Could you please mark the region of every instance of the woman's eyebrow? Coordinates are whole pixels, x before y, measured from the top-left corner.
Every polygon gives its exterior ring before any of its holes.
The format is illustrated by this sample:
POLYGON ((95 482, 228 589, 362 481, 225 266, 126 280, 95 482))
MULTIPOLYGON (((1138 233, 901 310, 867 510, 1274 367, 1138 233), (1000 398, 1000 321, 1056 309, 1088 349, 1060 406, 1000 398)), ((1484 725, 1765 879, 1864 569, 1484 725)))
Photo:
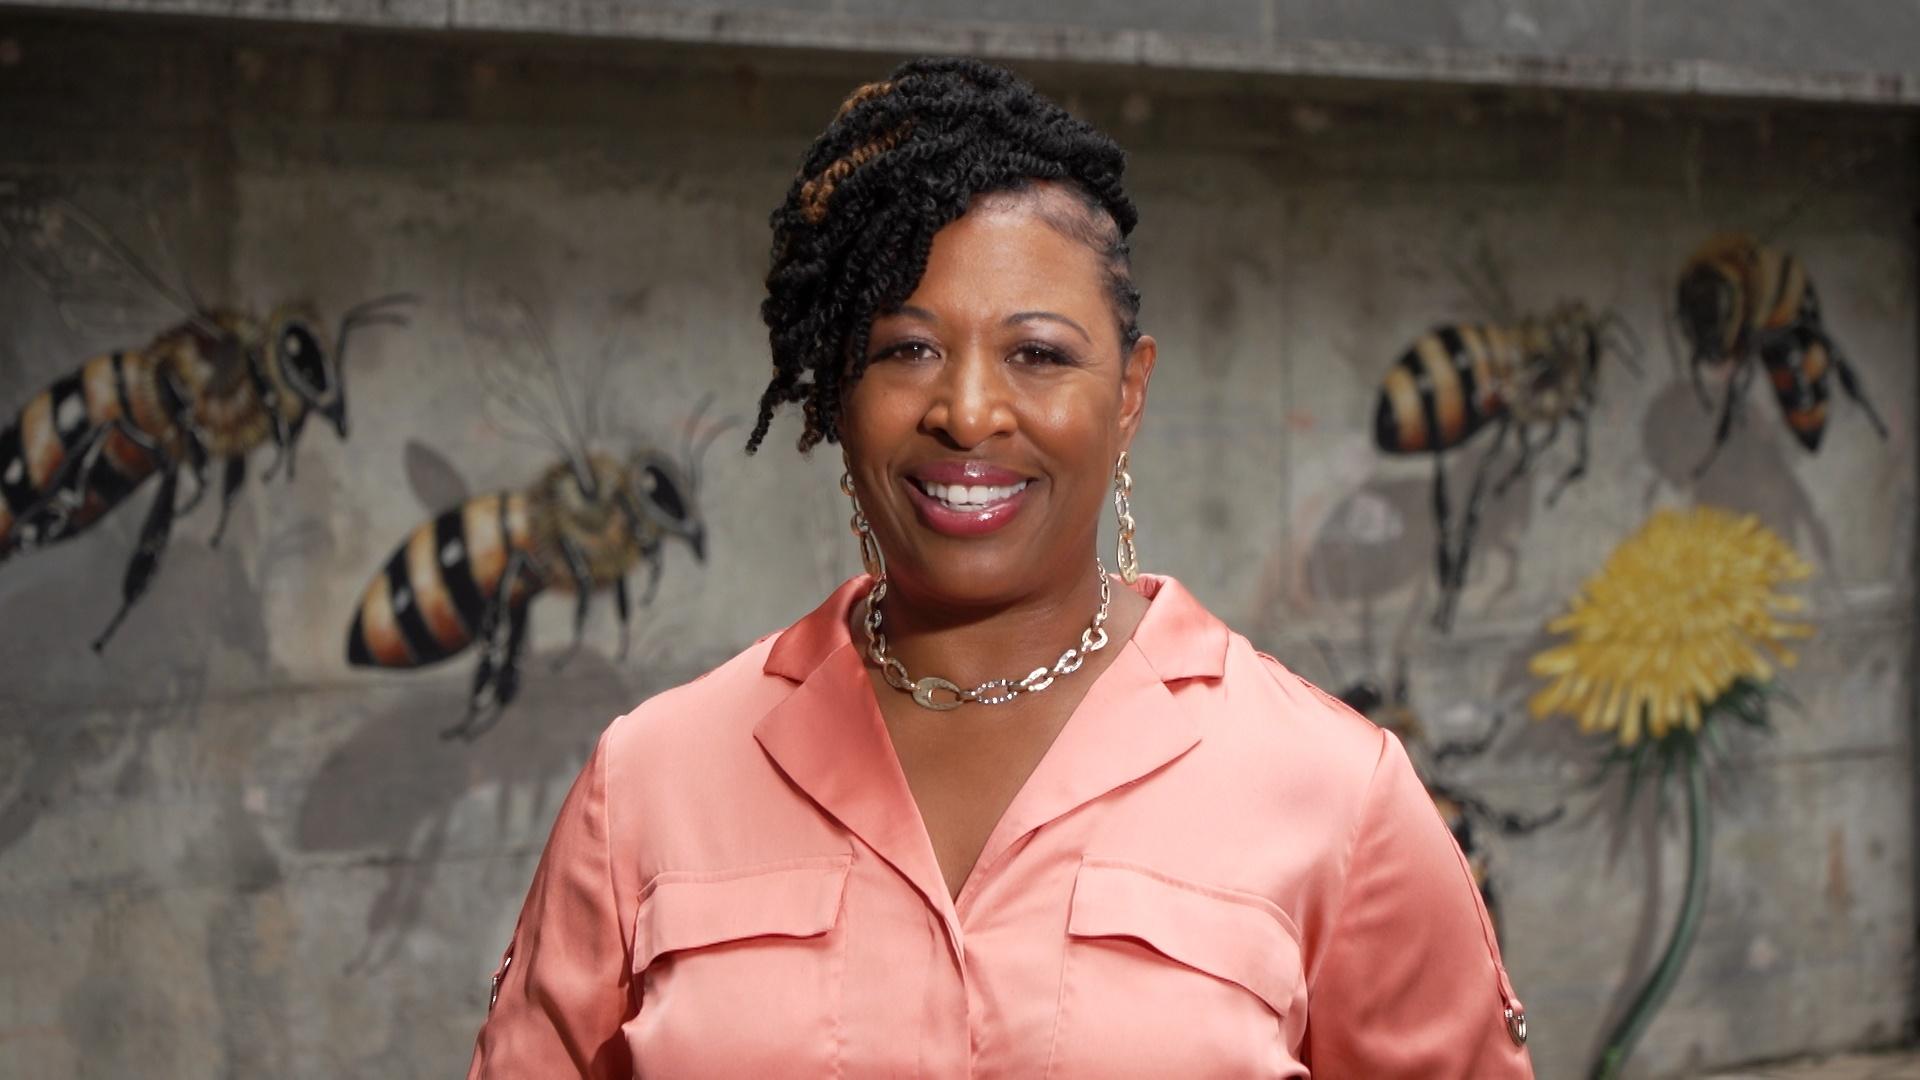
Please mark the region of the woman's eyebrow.
POLYGON ((1069 327, 1078 333, 1089 344, 1093 344, 1091 337, 1087 330, 1076 321, 1064 315, 1047 311, 1026 311, 1013 314, 1004 321, 1006 325, 1036 320, 1056 322, 1069 327))

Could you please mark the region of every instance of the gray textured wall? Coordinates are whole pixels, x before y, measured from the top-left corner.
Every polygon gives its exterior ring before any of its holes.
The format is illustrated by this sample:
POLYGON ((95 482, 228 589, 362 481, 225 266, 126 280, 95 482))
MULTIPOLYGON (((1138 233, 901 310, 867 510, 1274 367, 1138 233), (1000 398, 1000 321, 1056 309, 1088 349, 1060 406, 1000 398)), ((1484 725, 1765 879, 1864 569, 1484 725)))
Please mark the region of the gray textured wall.
MULTIPOLYGON (((800 614, 855 565, 830 454, 796 458, 789 419, 757 461, 716 452, 703 495, 714 541, 706 567, 673 546, 659 600, 641 614, 632 659, 616 664, 606 604, 570 670, 547 670, 565 639, 565 602, 542 601, 522 705, 470 747, 434 737, 461 709, 469 662, 406 677, 347 670, 341 641, 364 583, 451 481, 407 460, 410 441, 433 448, 477 491, 525 485, 545 459, 484 424, 458 298, 472 285, 511 287, 543 313, 560 352, 584 371, 613 355, 604 399, 636 433, 670 437, 703 392, 745 414, 765 372, 756 306, 772 207, 809 136, 851 84, 886 67, 872 58, 145 27, 23 20, 0 32, 0 139, 7 168, 66 177, 105 220, 154 254, 136 205, 150 204, 202 292, 255 306, 306 295, 328 311, 397 288, 424 294, 415 326, 355 343, 350 441, 310 431, 296 480, 250 490, 222 549, 208 549, 209 507, 180 523, 157 585, 103 659, 85 646, 109 614, 141 510, 128 507, 86 538, 0 566, 0 1075, 446 1076, 463 1066, 487 984, 560 794, 605 720, 800 614)), ((1790 683, 1807 705, 1773 740, 1741 742, 1718 790, 1715 868, 1702 943, 1639 1061, 1649 1075, 1899 1038, 1913 1017, 1912 655, 1916 464, 1912 123, 1897 116, 1449 92, 1397 95, 1251 79, 1081 70, 1042 81, 1132 149, 1140 278, 1163 359, 1135 469, 1146 559, 1311 678, 1331 677, 1313 640, 1326 638, 1346 674, 1388 666, 1391 640, 1408 621, 1416 700, 1441 732, 1470 732, 1497 708, 1514 717, 1506 740, 1460 775, 1502 807, 1570 806, 1567 824, 1491 847, 1506 904, 1509 965, 1530 1008, 1541 1076, 1577 1075, 1633 974, 1649 963, 1678 898, 1679 837, 1617 814, 1618 791, 1581 788, 1595 751, 1565 729, 1517 720, 1542 623, 1652 506, 1706 500, 1758 513, 1812 559, 1815 638, 1790 683), (1417 621, 1431 597, 1426 464, 1380 460, 1366 435, 1376 379, 1429 323, 1480 314, 1448 266, 1486 243, 1526 307, 1574 296, 1620 309, 1649 343, 1641 374, 1607 370, 1590 477, 1548 511, 1544 478, 1491 511, 1459 629, 1439 639, 1417 621), (1798 450, 1759 385, 1719 466, 1693 479, 1710 425, 1673 371, 1663 310, 1678 261, 1711 229, 1774 222, 1813 184, 1814 196, 1777 232, 1813 269, 1827 311, 1894 432, 1885 443, 1842 401, 1818 457, 1798 450)), ((143 339, 64 325, 43 292, 13 275, 0 286, 0 402, 9 410, 94 351, 143 339)))
POLYGON ((1920 28, 1917 0, 1685 0, 1455 0, 1446 4, 1405 0, 1062 0, 1041 4, 1004 0, 193 0, 39 0, 25 7, 487 33, 501 31, 758 46, 954 52, 1004 57, 1429 82, 1647 90, 1672 93, 1912 103, 1920 100, 1920 75, 1911 52, 1920 28))

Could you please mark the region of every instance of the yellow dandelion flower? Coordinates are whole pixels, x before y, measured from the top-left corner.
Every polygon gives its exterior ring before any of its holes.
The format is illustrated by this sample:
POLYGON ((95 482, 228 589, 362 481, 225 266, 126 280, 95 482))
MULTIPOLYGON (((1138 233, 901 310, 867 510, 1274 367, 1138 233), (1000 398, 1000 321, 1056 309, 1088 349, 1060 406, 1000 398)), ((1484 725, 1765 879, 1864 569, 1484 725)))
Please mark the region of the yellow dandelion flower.
POLYGON ((1528 704, 1536 719, 1557 713, 1574 716, 1583 732, 1613 731, 1622 745, 1633 746, 1645 735, 1657 740, 1677 729, 1698 732, 1703 708, 1743 678, 1764 684, 1772 680, 1776 665, 1791 666, 1796 659, 1784 642, 1809 636, 1812 627, 1780 618, 1803 608, 1800 598, 1777 591, 1781 584, 1808 578, 1812 570, 1786 542, 1751 517, 1709 507, 1657 512, 1636 534, 1624 541, 1548 629, 1571 639, 1538 653, 1530 663, 1532 673, 1552 680, 1528 704))

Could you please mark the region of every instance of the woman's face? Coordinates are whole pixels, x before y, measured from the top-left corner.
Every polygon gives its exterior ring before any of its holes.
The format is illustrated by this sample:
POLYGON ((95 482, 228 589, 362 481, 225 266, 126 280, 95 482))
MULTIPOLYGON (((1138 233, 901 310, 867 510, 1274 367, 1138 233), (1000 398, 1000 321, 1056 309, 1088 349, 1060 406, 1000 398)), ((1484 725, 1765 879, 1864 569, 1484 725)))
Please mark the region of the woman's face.
POLYGON ((1073 195, 1051 184, 1021 192, 983 197, 934 237, 923 278, 899 310, 878 315, 869 334, 869 364, 844 401, 840 432, 860 498, 887 560, 889 577, 923 595, 960 607, 996 606, 1059 588, 1088 567, 1118 453, 1129 445, 1140 421, 1156 353, 1152 338, 1143 337, 1125 354, 1101 256, 1047 221, 1085 212, 1073 195))

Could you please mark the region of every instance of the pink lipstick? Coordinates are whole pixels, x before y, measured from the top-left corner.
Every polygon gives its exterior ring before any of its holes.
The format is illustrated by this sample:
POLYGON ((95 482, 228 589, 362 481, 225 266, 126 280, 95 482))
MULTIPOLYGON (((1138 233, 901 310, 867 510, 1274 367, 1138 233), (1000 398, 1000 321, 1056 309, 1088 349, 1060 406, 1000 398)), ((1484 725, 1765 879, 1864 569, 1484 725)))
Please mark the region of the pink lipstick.
POLYGON ((1017 514, 1036 480, 1016 471, 975 460, 946 460, 915 467, 904 481, 922 524, 938 533, 956 537, 977 537, 992 533, 1007 525, 1017 514))

